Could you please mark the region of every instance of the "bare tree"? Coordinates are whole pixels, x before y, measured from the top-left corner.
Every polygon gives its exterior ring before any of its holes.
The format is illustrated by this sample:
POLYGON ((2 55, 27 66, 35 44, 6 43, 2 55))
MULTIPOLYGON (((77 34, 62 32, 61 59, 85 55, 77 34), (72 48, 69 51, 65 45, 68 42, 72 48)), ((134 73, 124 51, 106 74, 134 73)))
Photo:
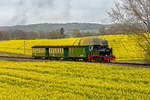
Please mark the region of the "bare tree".
POLYGON ((146 51, 150 58, 150 0, 119 0, 119 2, 116 2, 114 8, 112 8, 111 12, 108 13, 114 23, 118 24, 122 24, 122 25, 126 30, 126 32, 132 33, 136 33, 138 41, 139 46, 144 50, 146 51))

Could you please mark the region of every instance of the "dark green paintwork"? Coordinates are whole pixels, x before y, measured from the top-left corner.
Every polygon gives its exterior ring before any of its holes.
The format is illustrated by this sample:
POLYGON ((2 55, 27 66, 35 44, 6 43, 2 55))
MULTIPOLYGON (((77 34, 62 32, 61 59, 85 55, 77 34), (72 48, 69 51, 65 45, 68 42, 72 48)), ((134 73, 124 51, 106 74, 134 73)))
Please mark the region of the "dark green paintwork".
POLYGON ((85 57, 88 57, 89 47, 85 47, 85 57))
POLYGON ((49 55, 49 48, 45 48, 46 51, 45 54, 47 58, 49 55))
POLYGON ((64 48, 64 58, 67 58, 68 56, 68 48, 64 48))

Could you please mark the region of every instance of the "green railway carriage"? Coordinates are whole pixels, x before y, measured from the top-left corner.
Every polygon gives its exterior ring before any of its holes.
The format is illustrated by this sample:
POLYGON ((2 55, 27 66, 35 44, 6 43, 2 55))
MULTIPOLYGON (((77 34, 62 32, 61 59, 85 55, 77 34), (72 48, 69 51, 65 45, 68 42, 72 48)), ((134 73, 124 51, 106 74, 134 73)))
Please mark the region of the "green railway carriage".
POLYGON ((42 57, 49 58, 87 58, 88 56, 88 54, 89 46, 33 46, 32 49, 32 56, 36 58, 42 57))

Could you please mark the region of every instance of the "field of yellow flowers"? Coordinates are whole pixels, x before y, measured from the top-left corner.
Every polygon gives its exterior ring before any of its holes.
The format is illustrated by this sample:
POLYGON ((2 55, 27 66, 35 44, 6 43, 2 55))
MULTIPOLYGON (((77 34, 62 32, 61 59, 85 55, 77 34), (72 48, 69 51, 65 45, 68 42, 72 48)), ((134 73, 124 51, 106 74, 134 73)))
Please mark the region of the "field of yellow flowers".
POLYGON ((0 100, 62 100, 66 99, 71 100, 89 100, 93 99, 100 100, 108 99, 113 100, 111 99, 120 100, 150 100, 150 69, 143 68, 127 67, 123 66, 109 65, 89 63, 77 62, 60 62, 56 61, 42 62, 20 62, 4 61, 0 61, 0 100))
POLYGON ((105 35, 107 36, 102 36, 102 38, 108 40, 109 42, 110 47, 114 48, 113 49, 113 52, 115 56, 116 56, 118 60, 144 60, 145 54, 146 54, 139 46, 137 41, 138 41, 135 35, 105 35))
MULTIPOLYGON (((110 47, 114 48, 113 49, 113 52, 114 54, 117 58, 117 60, 143 60, 145 55, 145 52, 138 46, 136 38, 132 35, 103 35, 105 36, 100 36, 97 38, 102 38, 108 40, 109 42, 110 47)), ((76 38, 60 39, 38 40, 26 40, 25 43, 25 53, 26 55, 30 55, 32 54, 32 50, 31 47, 34 46, 40 45, 53 46, 71 45, 78 45, 79 42, 83 43, 84 40, 92 38, 90 37, 86 38, 76 38)), ((11 53, 20 54, 24 54, 24 40, 11 40, 9 41, 0 41, 0 52, 11 53)))

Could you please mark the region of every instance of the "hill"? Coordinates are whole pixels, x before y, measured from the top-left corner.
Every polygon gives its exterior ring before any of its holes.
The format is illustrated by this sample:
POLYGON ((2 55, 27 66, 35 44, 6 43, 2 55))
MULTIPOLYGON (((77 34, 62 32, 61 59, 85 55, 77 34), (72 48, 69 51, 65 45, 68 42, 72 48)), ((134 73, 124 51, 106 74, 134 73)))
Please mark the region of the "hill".
POLYGON ((52 31, 57 30, 63 27, 64 28, 66 32, 72 32, 73 29, 80 29, 82 31, 97 32, 98 32, 101 27, 106 27, 106 28, 110 26, 110 25, 95 24, 93 23, 68 23, 64 24, 60 23, 61 24, 57 23, 52 23, 54 24, 50 23, 45 23, 41 24, 36 24, 24 25, 10 26, 6 26, 0 27, 0 31, 11 31, 18 30, 33 31, 52 31))

